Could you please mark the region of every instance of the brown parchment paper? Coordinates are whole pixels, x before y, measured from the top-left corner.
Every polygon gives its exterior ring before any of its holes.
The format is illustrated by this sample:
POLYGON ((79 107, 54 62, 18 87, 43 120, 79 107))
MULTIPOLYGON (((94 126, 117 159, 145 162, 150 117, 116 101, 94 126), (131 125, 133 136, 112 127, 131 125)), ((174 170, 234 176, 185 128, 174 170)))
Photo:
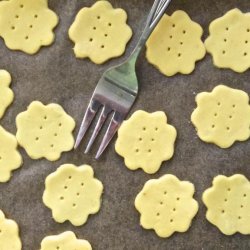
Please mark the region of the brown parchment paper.
MULTIPOLYGON (((45 236, 71 230, 75 232, 79 238, 87 239, 91 243, 94 250, 127 250, 214 249, 250 249, 250 236, 235 235, 230 237, 226 236, 221 233, 205 219, 205 208, 201 200, 202 192, 211 185, 213 177, 219 174, 231 175, 237 173, 245 174, 250 179, 250 141, 237 143, 229 149, 223 150, 213 145, 205 144, 197 138, 195 130, 190 121, 190 115, 195 106, 194 98, 196 93, 203 91, 211 91, 214 86, 221 83, 244 90, 250 94, 250 71, 240 74, 228 70, 220 70, 213 66, 211 56, 207 55, 204 60, 198 63, 194 72, 189 76, 178 75, 168 78, 159 73, 155 68, 147 63, 144 51, 139 58, 137 69, 140 86, 140 93, 132 111, 139 109, 143 109, 150 112, 161 110, 166 111, 170 123, 176 127, 178 132, 175 153, 173 159, 163 164, 159 172, 153 175, 148 175, 141 171, 130 171, 124 166, 123 159, 114 153, 114 140, 99 162, 94 160, 94 154, 100 141, 100 137, 89 155, 83 154, 89 134, 78 150, 63 154, 60 160, 56 162, 50 162, 46 160, 31 160, 27 155, 24 150, 20 148, 24 162, 23 167, 14 172, 13 176, 8 183, 0 184, 0 207, 9 218, 13 219, 19 224, 21 237, 23 244, 23 250, 36 250, 40 248, 40 242, 45 236), (200 205, 199 212, 193 221, 190 229, 185 233, 177 233, 168 239, 160 239, 152 230, 143 230, 139 224, 139 215, 134 206, 134 198, 148 179, 159 177, 167 173, 171 173, 184 180, 188 180, 194 183, 196 188, 195 197, 200 205), (103 182, 105 188, 100 212, 96 215, 91 216, 85 226, 75 227, 68 223, 58 224, 52 219, 50 210, 43 205, 42 200, 45 178, 63 163, 72 163, 79 165, 84 163, 92 165, 95 171, 95 175, 103 182)), ((20 52, 9 51, 5 46, 4 42, 0 39, 0 67, 9 71, 12 76, 12 87, 15 93, 15 100, 0 123, 5 128, 12 133, 16 133, 15 116, 26 108, 32 100, 39 100, 46 104, 53 102, 61 104, 66 110, 77 122, 76 134, 89 99, 98 80, 105 69, 123 60, 125 56, 121 58, 112 60, 101 66, 95 65, 88 60, 80 60, 75 58, 72 49, 73 45, 68 36, 68 30, 76 14, 82 7, 91 5, 95 1, 85 0, 49 0, 49 6, 60 16, 60 22, 55 31, 56 35, 56 41, 52 46, 44 48, 36 55, 30 56, 20 52)), ((209 23, 229 10, 236 7, 245 12, 250 11, 250 0, 173 0, 167 12, 169 14, 178 9, 185 10, 192 18, 204 27, 204 33, 203 40, 207 36, 209 23)), ((129 18, 128 22, 133 29, 134 35, 128 47, 126 55, 131 51, 141 32, 147 14, 154 0, 110 0, 114 6, 124 8, 128 13, 129 18)))

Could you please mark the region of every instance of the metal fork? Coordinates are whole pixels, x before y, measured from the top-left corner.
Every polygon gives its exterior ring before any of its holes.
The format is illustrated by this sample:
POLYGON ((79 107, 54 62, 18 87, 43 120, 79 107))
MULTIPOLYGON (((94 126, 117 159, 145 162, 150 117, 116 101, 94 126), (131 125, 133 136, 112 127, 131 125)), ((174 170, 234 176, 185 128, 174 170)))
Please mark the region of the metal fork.
POLYGON ((86 148, 85 153, 88 153, 92 145, 100 131, 107 118, 110 113, 113 113, 111 120, 100 146, 96 155, 95 158, 98 159, 106 148, 130 110, 138 94, 138 82, 135 69, 137 59, 145 43, 155 27, 160 20, 171 0, 155 0, 147 19, 145 28, 135 48, 129 57, 124 63, 109 69, 103 74, 96 87, 86 111, 76 140, 74 148, 76 149, 79 145, 87 131, 99 109, 101 109, 101 113, 91 137, 86 148))

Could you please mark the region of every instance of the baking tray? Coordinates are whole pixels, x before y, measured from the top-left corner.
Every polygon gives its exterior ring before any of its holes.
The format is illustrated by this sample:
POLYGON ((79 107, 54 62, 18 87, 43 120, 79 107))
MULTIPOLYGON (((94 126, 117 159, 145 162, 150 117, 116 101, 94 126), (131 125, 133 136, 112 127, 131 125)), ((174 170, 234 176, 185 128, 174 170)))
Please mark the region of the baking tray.
MULTIPOLYGON (((213 145, 204 143, 197 138, 195 130, 190 121, 190 116, 195 106, 195 94, 202 91, 211 91, 213 87, 221 83, 250 92, 250 71, 240 74, 228 70, 221 70, 214 67, 210 55, 206 56, 204 60, 197 63, 195 71, 189 76, 177 75, 169 78, 162 75, 152 66, 147 63, 144 51, 138 61, 137 70, 140 83, 140 93, 131 113, 136 110, 141 109, 151 112, 161 110, 166 111, 170 123, 177 127, 178 135, 174 156, 171 160, 164 163, 159 171, 153 175, 149 175, 141 171, 130 171, 124 166, 123 159, 114 152, 114 141, 99 161, 95 161, 93 156, 97 149, 100 138, 89 155, 83 155, 86 143, 82 144, 79 150, 63 154, 60 160, 56 162, 50 162, 46 160, 31 160, 27 155, 24 150, 20 148, 24 162, 23 167, 14 172, 10 182, 0 185, 0 207, 9 218, 13 219, 19 224, 21 237, 23 244, 23 250, 39 250, 41 240, 47 235, 58 234, 67 230, 73 230, 79 238, 87 239, 95 250, 126 250, 215 249, 250 249, 250 237, 237 234, 229 237, 224 235, 215 227, 210 224, 205 218, 206 209, 201 201, 202 192, 211 185, 213 177, 219 174, 231 175, 236 173, 240 173, 250 177, 250 141, 238 143, 226 150, 220 149, 213 145), (143 230, 139 224, 139 214, 134 207, 134 198, 149 178, 157 178, 167 173, 171 173, 184 180, 188 180, 194 183, 196 188, 195 197, 200 205, 199 212, 193 221, 190 229, 185 233, 175 233, 171 238, 161 239, 151 230, 143 230), (58 224, 52 219, 50 210, 42 204, 42 198, 45 178, 63 163, 88 164, 93 166, 96 177, 102 181, 105 187, 101 209, 98 214, 90 216, 87 223, 80 227, 75 227, 68 223, 58 224)), ((76 59, 72 49, 73 45, 68 36, 68 29, 73 21, 76 14, 82 7, 92 5, 95 1, 67 0, 49 0, 49 6, 60 16, 60 22, 55 31, 56 39, 52 46, 44 48, 36 55, 30 56, 20 52, 14 52, 7 49, 0 39, 0 67, 9 71, 12 76, 12 87, 15 93, 15 100, 0 123, 4 127, 12 133, 16 133, 15 118, 18 113, 24 110, 34 100, 39 100, 46 104, 53 102, 61 104, 77 123, 76 135, 87 104, 95 86, 102 73, 107 68, 122 61, 125 57, 112 60, 101 66, 96 65, 87 60, 76 59)), ((192 18, 204 27, 204 33, 203 40, 207 36, 209 23, 229 10, 236 7, 245 12, 250 11, 250 0, 215 0, 211 1, 191 0, 173 0, 167 11, 169 14, 178 9, 185 10, 192 18)), ((135 34, 128 46, 127 55, 132 50, 142 30, 146 16, 154 0, 111 0, 112 6, 124 8, 128 13, 129 18, 128 22, 135 34)))

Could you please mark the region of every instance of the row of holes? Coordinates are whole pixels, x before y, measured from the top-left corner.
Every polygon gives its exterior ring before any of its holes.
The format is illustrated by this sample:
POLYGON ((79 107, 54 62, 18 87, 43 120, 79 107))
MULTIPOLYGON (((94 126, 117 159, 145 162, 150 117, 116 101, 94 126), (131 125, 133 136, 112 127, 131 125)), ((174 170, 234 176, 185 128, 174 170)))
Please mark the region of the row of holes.
MULTIPOLYGON (((234 117, 231 115, 228 116, 230 120, 231 119, 234 117)), ((217 117, 219 115, 216 113, 214 113, 214 116, 217 117)))
MULTIPOLYGON (((147 152, 150 153, 152 152, 152 149, 148 149, 147 152)), ((138 149, 136 149, 135 152, 138 153, 141 151, 138 149)))
MULTIPOLYGON (((247 56, 248 55, 246 51, 245 53, 244 51, 243 56, 247 56)), ((225 49, 224 51, 223 49, 222 54, 225 55, 226 53, 225 49)))
MULTIPOLYGON (((69 188, 68 187, 66 184, 64 187, 65 190, 69 188)), ((81 186, 83 187, 85 185, 82 181, 81 186)))
MULTIPOLYGON (((249 33, 250 32, 250 28, 247 28, 246 31, 247 32, 249 33)), ((226 27, 225 30, 228 31, 229 31, 229 27, 226 27)))
MULTIPOLYGON (((168 46, 167 51, 171 51, 171 47, 169 47, 168 46)), ((185 44, 183 42, 179 42, 180 46, 181 45, 185 44)))
MULTIPOLYGON (((15 26, 11 26, 11 29, 14 30, 17 28, 15 26)), ((29 25, 29 28, 33 28, 33 25, 29 25)))
MULTIPOLYGON (((142 129, 143 131, 147 131, 145 130, 148 128, 144 127, 142 129)), ((157 131, 158 131, 158 127, 155 127, 154 130, 157 131)))
MULTIPOLYGON (((151 138, 151 141, 154 142, 156 140, 153 138, 151 138)), ((140 136, 139 141, 143 141, 143 137, 142 139, 140 136)))
MULTIPOLYGON (((213 124, 210 126, 214 129, 216 126, 213 124)), ((229 131, 230 129, 230 127, 226 127, 226 130, 229 131)))
MULTIPOLYGON (((61 127, 62 125, 62 123, 59 123, 58 126, 61 127)), ((42 130, 43 128, 43 126, 40 126, 39 129, 42 130)))
MULTIPOLYGON (((172 219, 170 219, 170 223, 171 223, 175 220, 172 219)), ((156 216, 160 216, 160 213, 157 213, 156 216)))
MULTIPOLYGON (((217 105, 220 106, 221 106, 221 102, 217 102, 217 105)), ((237 106, 234 104, 233 103, 232 108, 235 108, 237 106)))
MULTIPOLYGON (((34 17, 36 19, 39 17, 37 16, 39 15, 35 14, 34 17)), ((19 15, 15 15, 15 18, 18 19, 19 19, 19 15)))
MULTIPOLYGON (((97 27, 95 26, 92 27, 93 30, 97 30, 97 27)), ((112 23, 108 23, 108 26, 111 27, 112 25, 112 23)))
MULTIPOLYGON (((93 42, 95 40, 93 38, 89 38, 89 42, 93 42)), ((104 36, 107 37, 108 37, 108 34, 105 33, 104 36)))
MULTIPOLYGON (((227 39, 225 37, 223 41, 226 42, 227 42, 227 39)), ((245 40, 245 44, 248 44, 248 40, 245 40)))

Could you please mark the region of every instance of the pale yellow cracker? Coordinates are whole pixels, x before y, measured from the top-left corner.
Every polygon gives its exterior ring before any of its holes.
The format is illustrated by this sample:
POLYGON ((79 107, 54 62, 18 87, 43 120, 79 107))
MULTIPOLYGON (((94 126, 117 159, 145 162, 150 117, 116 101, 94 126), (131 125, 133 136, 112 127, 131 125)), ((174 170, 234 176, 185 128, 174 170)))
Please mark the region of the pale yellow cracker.
POLYGON ((103 190, 103 186, 101 182, 94 177, 94 173, 92 168, 87 165, 83 165, 79 167, 72 164, 64 164, 58 168, 55 172, 49 175, 46 179, 45 186, 45 190, 43 196, 43 200, 44 204, 52 210, 52 214, 55 221, 62 223, 68 220, 75 226, 80 226, 86 223, 89 215, 97 213, 99 211, 101 204, 101 197, 103 190))
POLYGON ((54 37, 53 28, 57 25, 58 21, 58 17, 53 11, 48 8, 48 0, 11 0, 7 1, 0 1, 0 35, 4 40, 6 45, 9 49, 16 50, 20 50, 26 53, 30 54, 34 54, 43 46, 49 45, 54 41, 54 37))
POLYGON ((240 73, 246 71, 250 66, 250 13, 243 13, 238 9, 233 9, 228 12, 223 16, 211 22, 209 28, 210 36, 206 39, 205 44, 207 50, 212 56, 214 65, 220 68, 229 68, 235 71, 240 73))
POLYGON ((8 219, 5 218, 5 216, 1 210, 0 211, 0 249, 3 250, 21 250, 22 246, 22 244, 19 235, 19 231, 18 226, 15 221, 8 219))
POLYGON ((208 189, 204 192, 202 197, 203 201, 207 208, 206 218, 209 222, 218 227, 221 232, 227 235, 231 235, 237 232, 244 234, 250 234, 250 183, 246 177, 239 174, 235 174, 234 176, 228 177, 221 175, 214 178, 212 187, 208 189))
POLYGON ((175 128, 167 123, 167 118, 164 112, 159 111, 152 113, 148 113, 144 111, 139 110, 134 113, 128 120, 123 122, 118 132, 118 138, 116 142, 115 147, 116 152, 124 158, 125 164, 129 169, 134 170, 141 168, 147 173, 152 174, 158 171, 163 161, 170 159, 173 155, 174 151, 174 144, 176 137, 177 133, 175 128))
POLYGON ((74 233, 70 231, 67 231, 58 235, 48 236, 43 239, 41 243, 41 247, 40 250, 92 250, 92 248, 90 244, 87 240, 77 239, 74 233))
POLYGON ((10 88, 11 81, 11 77, 9 73, 5 70, 0 70, 0 118, 4 115, 6 108, 13 102, 14 96, 13 92, 10 88))
POLYGON ((0 177, 0 182, 8 182, 11 177, 11 172, 16 169, 20 167, 22 164, 22 158, 20 154, 17 150, 17 142, 16 137, 11 134, 4 129, 4 128, 0 126, 0 177))
POLYGON ((69 151, 73 148, 74 143, 74 139, 72 133, 75 126, 75 122, 72 117, 69 116, 60 105, 56 104, 43 105, 40 101, 33 101, 29 106, 27 110, 19 114, 16 119, 17 131, 16 136, 19 144, 24 147, 28 155, 33 159, 38 159, 43 157, 51 161, 59 160, 62 152, 69 151))
POLYGON ((69 30, 69 38, 75 43, 74 50, 76 57, 81 58, 89 58, 93 62, 97 64, 101 64, 112 58, 120 56, 124 53, 126 46, 132 35, 132 29, 126 24, 127 18, 127 13, 122 9, 114 9, 108 1, 98 1, 90 8, 85 7, 80 10, 69 30))
POLYGON ((192 219, 196 214, 198 210, 198 205, 197 201, 193 199, 195 189, 193 184, 187 181, 181 181, 173 175, 167 174, 158 179, 153 179, 146 182, 141 192, 137 196, 135 200, 135 206, 141 215, 140 220, 141 226, 146 229, 154 229, 157 235, 164 238, 169 237, 175 232, 184 232, 188 230, 191 224, 192 219))
POLYGON ((161 71, 160 72, 167 76, 172 76, 176 74, 176 73, 189 74, 195 69, 195 62, 202 59, 206 54, 205 47, 201 39, 203 31, 200 25, 191 20, 187 13, 183 11, 179 10, 172 14, 172 16, 164 15, 159 23, 151 35, 146 44, 147 49, 146 53, 146 57, 148 61, 161 71))
POLYGON ((248 94, 243 91, 237 89, 233 89, 223 85, 216 86, 211 93, 205 92, 199 93, 196 97, 197 108, 192 112, 191 120, 197 130, 198 135, 200 139, 206 142, 213 143, 222 148, 228 148, 236 141, 242 141, 247 140, 250 136, 250 113, 249 98, 248 94))

